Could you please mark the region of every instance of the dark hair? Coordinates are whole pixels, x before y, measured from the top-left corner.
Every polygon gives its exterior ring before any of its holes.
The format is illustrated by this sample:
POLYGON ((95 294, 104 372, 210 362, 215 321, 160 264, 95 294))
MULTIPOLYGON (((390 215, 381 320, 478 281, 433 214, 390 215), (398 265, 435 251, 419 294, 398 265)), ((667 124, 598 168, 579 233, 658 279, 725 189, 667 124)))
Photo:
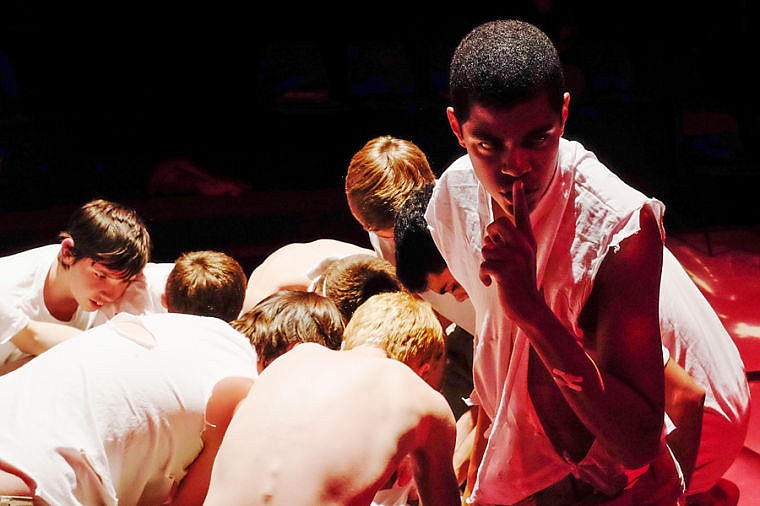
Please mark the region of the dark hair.
POLYGON ((396 276, 394 266, 388 261, 375 255, 359 253, 342 258, 331 263, 325 270, 322 276, 323 280, 323 294, 334 302, 343 316, 346 323, 350 320, 355 310, 364 302, 372 296, 380 293, 400 291, 401 286, 396 276))
POLYGON ((558 111, 562 108, 565 85, 562 67, 556 48, 546 34, 532 24, 516 20, 497 20, 481 24, 465 35, 455 50, 450 64, 449 83, 451 100, 457 119, 462 123, 469 118, 471 106, 476 103, 507 107, 547 91, 550 102, 558 111))
POLYGON ((314 342, 335 350, 340 349, 343 336, 344 324, 342 316, 332 301, 316 293, 297 290, 280 290, 262 300, 247 312, 231 322, 231 326, 248 337, 254 347, 259 358, 266 365, 284 353, 295 344, 306 342, 314 342))
POLYGON ((175 265, 168 277, 165 292, 168 311, 174 312, 216 317, 228 322, 236 318, 242 309, 247 285, 247 276, 240 264, 234 259, 223 252, 213 251, 197 251, 183 254, 175 261, 175 265))
POLYGON ((96 199, 85 204, 77 209, 70 218, 66 229, 58 235, 60 239, 71 238, 74 243, 72 254, 77 260, 89 258, 111 270, 120 274, 122 278, 127 279, 141 272, 150 258, 151 242, 147 227, 135 210, 120 204, 100 199, 96 199))
POLYGON ((427 274, 440 274, 446 267, 446 263, 436 246, 428 228, 425 218, 425 212, 434 188, 434 184, 429 184, 410 194, 398 213, 394 229, 396 272, 397 277, 406 289, 412 292, 424 292, 427 288, 427 274))

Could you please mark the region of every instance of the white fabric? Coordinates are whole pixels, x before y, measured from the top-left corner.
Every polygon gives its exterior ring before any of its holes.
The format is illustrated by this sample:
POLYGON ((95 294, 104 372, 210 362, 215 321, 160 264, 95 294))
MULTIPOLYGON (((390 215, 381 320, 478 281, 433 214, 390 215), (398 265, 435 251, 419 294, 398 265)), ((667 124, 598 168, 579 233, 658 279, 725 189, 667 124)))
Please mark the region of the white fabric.
MULTIPOLYGON (((442 174, 427 210, 426 217, 434 239, 455 277, 469 293, 476 310, 476 338, 474 364, 475 402, 481 404, 494 423, 475 489, 475 500, 486 503, 513 503, 559 480, 571 470, 570 465, 554 452, 540 425, 527 393, 527 338, 509 322, 492 301, 496 300, 495 286, 485 287, 478 276, 484 230, 493 219, 490 198, 475 176, 469 159, 465 154, 442 174)), ((547 302, 558 317, 579 336, 578 316, 591 291, 596 273, 607 252, 639 229, 639 210, 649 205, 661 223, 664 206, 625 184, 578 143, 562 139, 560 143, 559 168, 546 195, 530 216, 538 246, 537 269, 547 302)), ((718 405, 733 420, 746 416, 747 386, 738 352, 710 307, 666 250, 664 263, 660 313, 663 341, 671 355, 708 390, 708 406, 718 405)), ((606 476, 614 488, 616 478, 614 471, 606 476)), ((596 478, 606 479, 604 471, 596 478)))
POLYGON ((700 446, 695 470, 689 485, 689 493, 705 492, 719 480, 740 450, 749 425, 750 409, 750 394, 744 366, 737 348, 715 312, 672 253, 665 248, 663 259, 663 270, 660 293, 660 321, 661 337, 671 356, 706 392, 704 407, 706 421, 708 415, 718 417, 708 422, 703 422, 700 446))
POLYGON ((129 286, 122 297, 115 303, 106 305, 94 312, 88 312, 78 308, 69 321, 61 321, 49 313, 44 301, 44 284, 50 268, 57 259, 60 249, 60 244, 53 244, 20 252, 16 254, 0 258, 0 350, 0 364, 19 357, 20 350, 9 340, 27 325, 29 320, 63 324, 82 330, 101 324, 121 311, 136 314, 161 313, 166 311, 161 302, 161 296, 165 290, 166 280, 175 263, 148 263, 140 274, 129 286))
POLYGON ((664 253, 660 303, 661 327, 661 336, 673 359, 687 371, 706 392, 705 408, 720 413, 730 421, 739 423, 748 416, 749 391, 743 364, 737 349, 715 312, 672 253, 666 249, 664 253))
MULTIPOLYGON (((0 342, 5 343, 29 324, 30 320, 29 316, 22 311, 15 300, 4 297, 0 297, 0 320, 2 322, 0 342)), ((4 361, 0 359, 0 364, 4 361)))
POLYGON ((0 410, 5 414, 0 419, 0 459, 17 467, 36 481, 38 496, 57 506, 102 504, 111 505, 163 504, 202 448, 200 435, 204 425, 205 405, 216 382, 227 376, 256 376, 256 356, 248 340, 219 319, 166 313, 137 317, 123 313, 106 323, 66 341, 39 356, 23 367, 0 378, 0 410))
MULTIPOLYGON (((475 328, 475 310, 469 298, 459 303, 451 293, 440 294, 430 290, 427 290, 419 295, 425 300, 440 314, 466 331, 470 334, 474 336, 475 328)), ((395 248, 392 240, 379 237, 374 232, 368 232, 371 243, 376 254, 393 264, 395 267, 395 248)))
POLYGON ((96 313, 77 309, 70 321, 61 321, 50 314, 44 302, 43 293, 45 280, 50 268, 57 259, 61 244, 53 244, 24 251, 0 258, 0 298, 4 302, 0 308, 0 363, 4 363, 8 357, 19 352, 18 348, 9 340, 25 326, 29 319, 45 322, 62 324, 83 330, 89 328, 93 323, 96 313))

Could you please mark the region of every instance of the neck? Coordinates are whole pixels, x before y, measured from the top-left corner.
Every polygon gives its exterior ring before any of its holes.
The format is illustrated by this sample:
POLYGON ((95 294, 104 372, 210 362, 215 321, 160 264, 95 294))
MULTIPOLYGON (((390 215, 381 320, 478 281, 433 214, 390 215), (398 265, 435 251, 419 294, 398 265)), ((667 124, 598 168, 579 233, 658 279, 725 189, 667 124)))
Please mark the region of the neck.
POLYGON ((45 306, 52 316, 61 321, 70 321, 78 307, 78 303, 71 293, 69 286, 69 272, 60 264, 58 259, 55 259, 49 270, 45 281, 43 295, 45 306))
POLYGON ((375 344, 366 343, 355 347, 348 351, 355 351, 360 352, 364 354, 381 356, 387 358, 388 358, 387 352, 383 349, 375 344))

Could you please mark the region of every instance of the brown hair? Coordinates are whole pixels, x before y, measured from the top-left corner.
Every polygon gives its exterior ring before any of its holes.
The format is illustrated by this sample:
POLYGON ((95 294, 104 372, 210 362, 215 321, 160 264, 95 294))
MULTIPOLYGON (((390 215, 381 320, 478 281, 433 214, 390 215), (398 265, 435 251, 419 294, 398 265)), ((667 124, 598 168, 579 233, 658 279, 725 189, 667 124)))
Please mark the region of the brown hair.
POLYGON ((343 316, 345 323, 350 320, 355 310, 365 301, 372 296, 379 293, 401 290, 401 286, 395 275, 395 268, 386 260, 371 254, 353 254, 333 262, 324 270, 321 286, 322 294, 334 302, 343 316))
POLYGON ((388 229, 393 227, 396 213, 407 196, 411 191, 435 180, 435 176, 424 153, 412 142, 386 135, 371 139, 352 157, 348 169, 345 185, 346 194, 353 211, 367 225, 374 229, 388 229))
POLYGON ((248 311, 232 322, 231 326, 248 337, 255 349, 259 359, 266 365, 284 353, 295 344, 306 342, 316 342, 334 350, 340 349, 344 327, 342 318, 335 304, 330 300, 316 293, 297 290, 281 290, 265 298, 248 311))
POLYGON ((175 265, 168 277, 165 290, 167 307, 170 312, 174 312, 216 317, 228 322, 236 318, 241 311, 247 286, 247 277, 242 267, 236 260, 224 253, 216 251, 196 251, 183 254, 175 261, 175 265))
MULTIPOLYGON (((151 240, 146 225, 134 209, 120 204, 97 198, 81 206, 70 217, 66 229, 59 234, 60 239, 71 238, 74 244, 71 251, 76 260, 88 258, 119 274, 122 279, 128 279, 141 272, 150 258, 151 240)), ((69 266, 61 262, 63 268, 67 270, 69 266)))

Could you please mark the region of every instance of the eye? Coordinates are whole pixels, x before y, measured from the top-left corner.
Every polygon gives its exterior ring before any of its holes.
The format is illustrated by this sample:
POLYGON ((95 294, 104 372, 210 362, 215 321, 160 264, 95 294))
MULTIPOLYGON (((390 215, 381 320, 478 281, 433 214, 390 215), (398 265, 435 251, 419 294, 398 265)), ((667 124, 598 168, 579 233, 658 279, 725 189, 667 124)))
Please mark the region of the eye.
POLYGON ((542 134, 537 134, 529 138, 526 144, 531 147, 539 147, 543 145, 549 138, 549 133, 540 133, 542 134))
POLYGON ((493 143, 486 141, 481 141, 477 143, 479 144, 478 145, 481 150, 490 152, 495 150, 495 146, 493 143))

